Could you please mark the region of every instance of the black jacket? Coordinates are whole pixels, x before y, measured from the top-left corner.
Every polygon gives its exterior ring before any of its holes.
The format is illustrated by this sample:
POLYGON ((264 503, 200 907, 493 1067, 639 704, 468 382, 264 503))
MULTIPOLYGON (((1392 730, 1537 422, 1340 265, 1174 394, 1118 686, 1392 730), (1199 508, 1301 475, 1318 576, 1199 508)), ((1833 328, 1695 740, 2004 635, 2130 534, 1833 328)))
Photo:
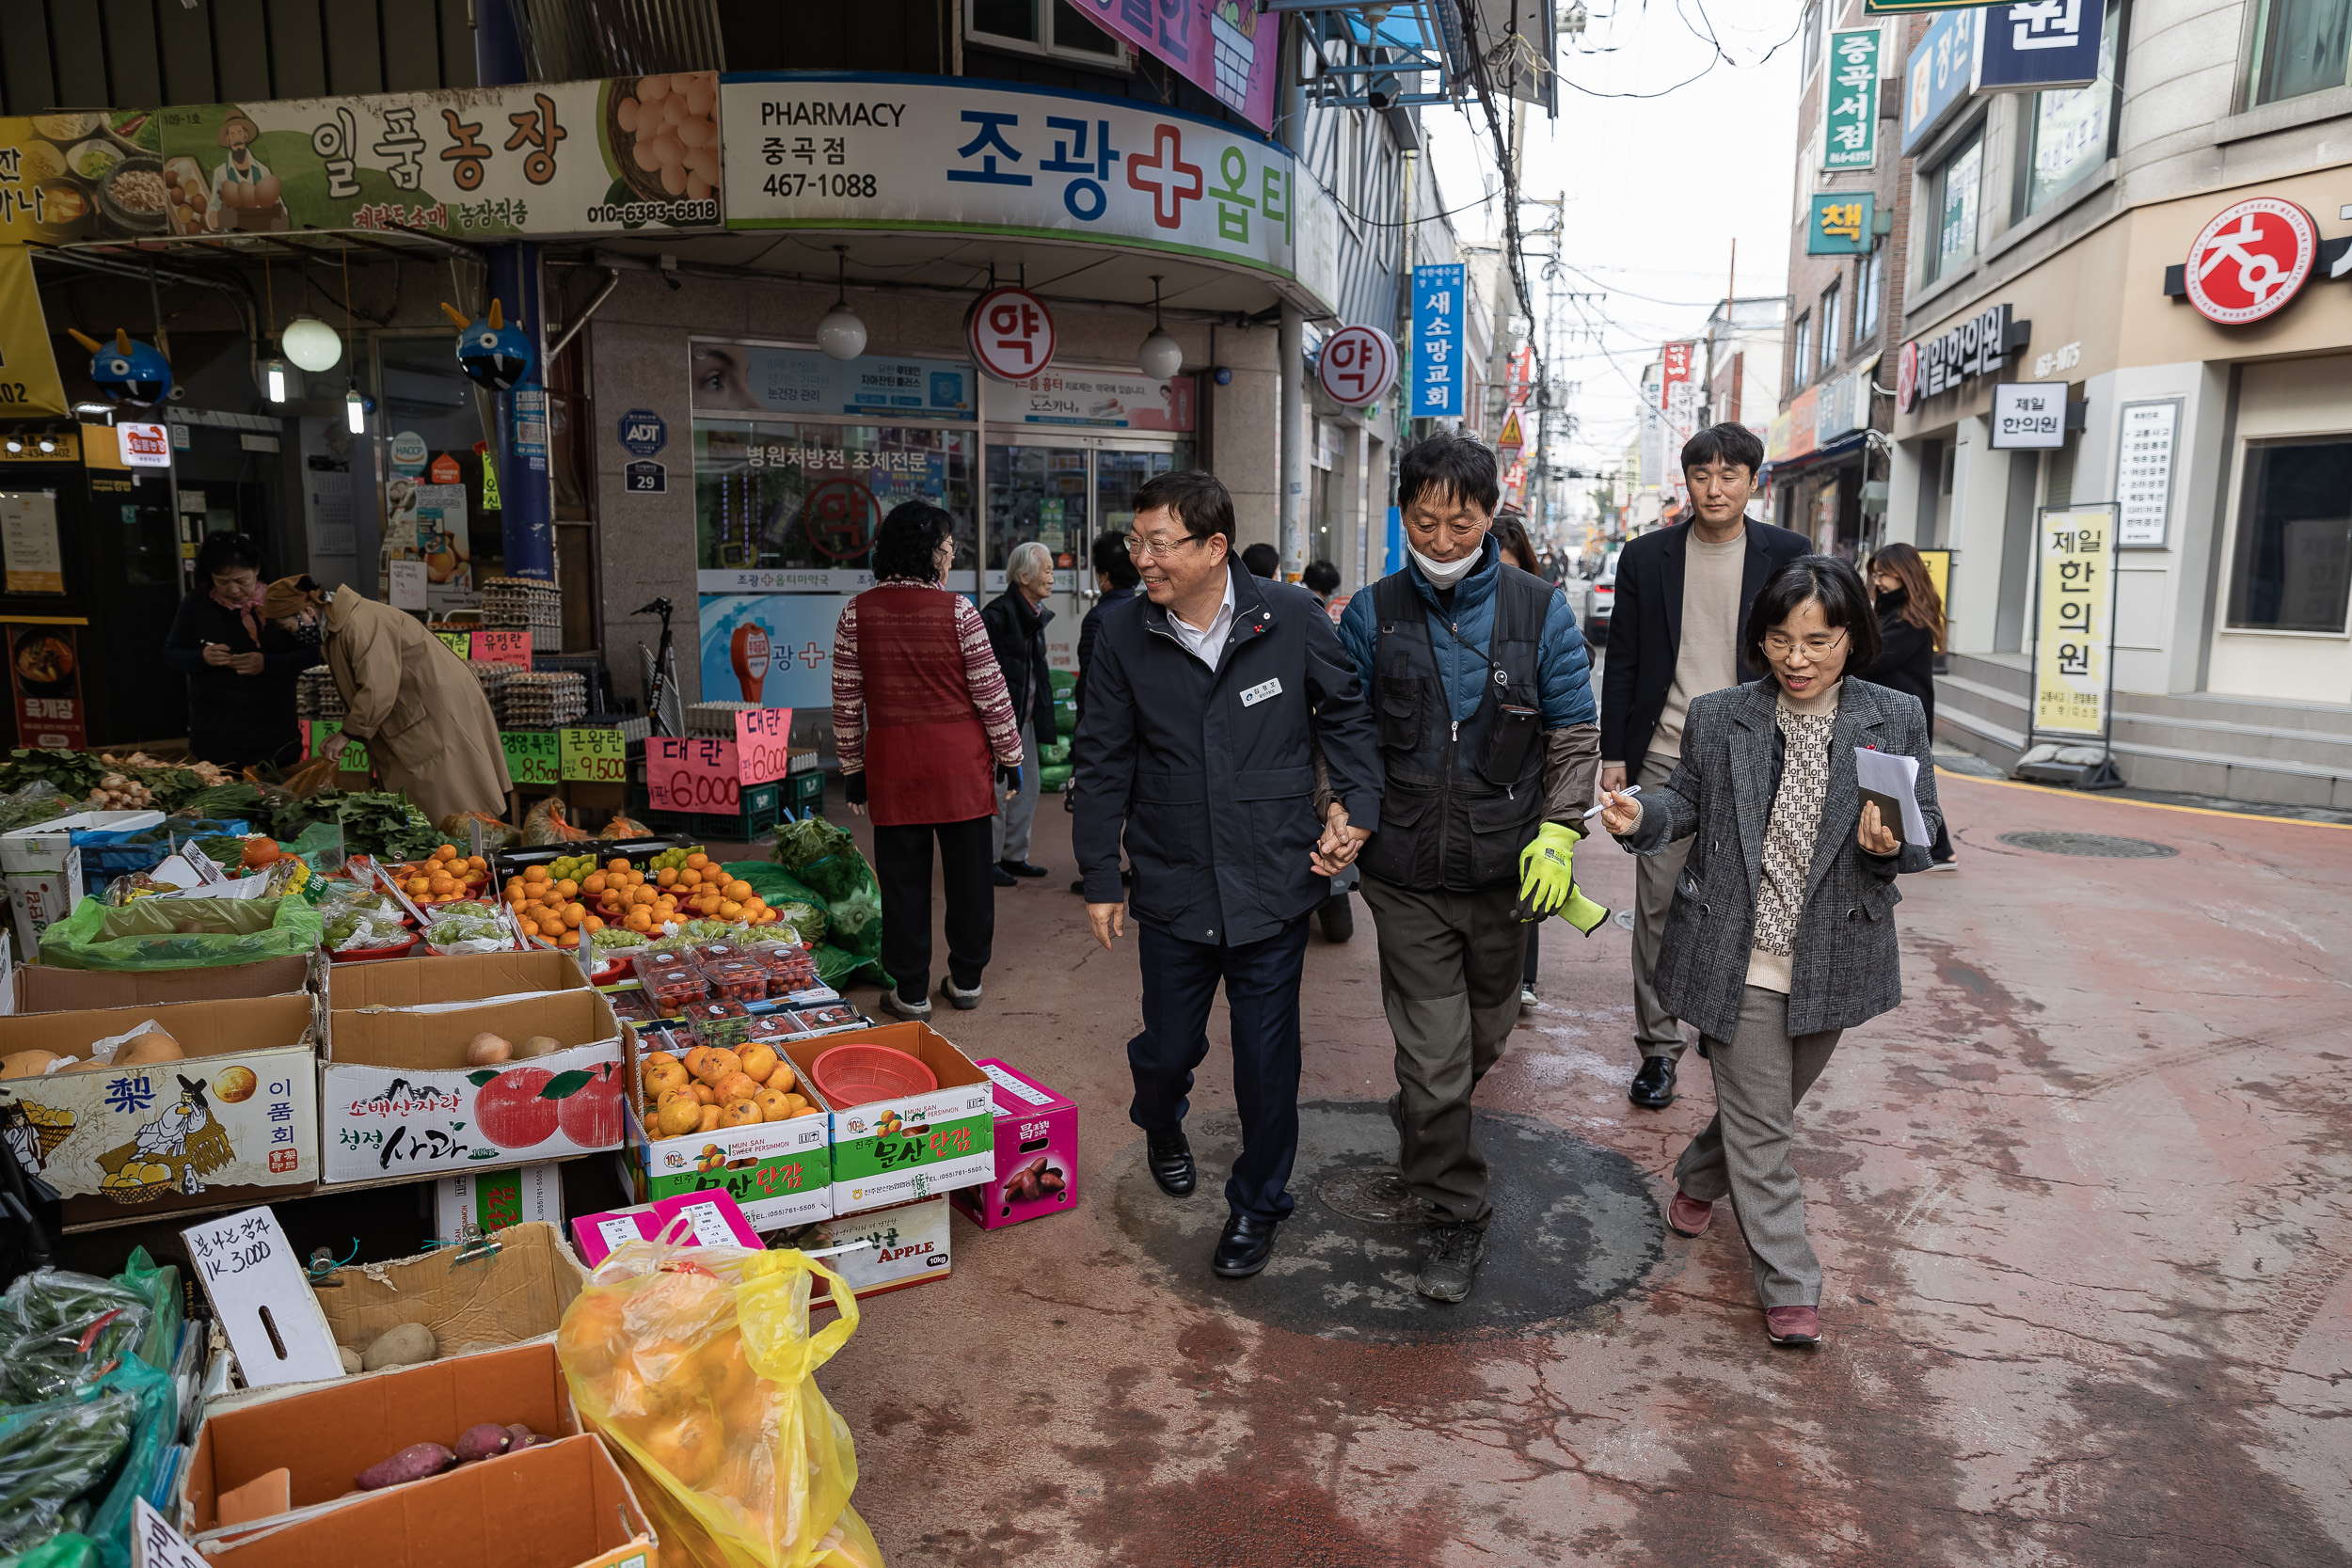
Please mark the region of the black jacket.
MULTIPOLYGON (((1600 738, 1602 758, 1638 773, 1673 685, 1680 641, 1687 542, 1692 523, 1683 523, 1633 539, 1621 552, 1616 572, 1614 604, 1602 675, 1600 738)), ((1745 526, 1746 549, 1740 588, 1740 623, 1743 627, 1751 604, 1774 569, 1812 551, 1804 535, 1750 518, 1745 526)), ((1746 683, 1763 674, 1740 657, 1738 678, 1746 683)))
POLYGON ((1868 667, 1853 672, 1859 678, 1914 696, 1921 702, 1931 736, 1932 733, 1935 699, 1933 681, 1933 640, 1929 631, 1902 619, 1901 613, 1907 603, 1907 594, 1899 589, 1878 594, 1876 605, 1882 641, 1880 656, 1868 667))
POLYGON ((1322 831, 1312 808, 1314 746, 1320 743, 1333 791, 1349 811, 1351 827, 1377 831, 1383 775, 1372 707, 1327 616, 1304 588, 1255 578, 1232 560, 1234 625, 1213 672, 1185 649, 1168 626, 1168 610, 1140 595, 1104 608, 1086 673, 1088 703, 1073 746, 1073 842, 1089 904, 1120 901, 1120 841, 1135 873, 1131 905, 1136 920, 1190 942, 1239 945, 1268 938, 1327 900, 1329 880, 1313 873, 1309 856, 1322 831))
POLYGON ((1018 721, 1032 723, 1038 748, 1053 745, 1058 736, 1043 629, 1056 613, 1042 606, 1032 606, 1017 589, 1009 589, 983 609, 981 613, 1018 721))
POLYGON ((1082 619, 1076 652, 1079 678, 1073 696, 1074 706, 1081 721, 1084 715, 1086 673, 1091 661, 1091 651, 1099 633, 1102 617, 1111 606, 1138 596, 1136 588, 1111 588, 1103 592, 1098 601, 1082 619))
POLYGON ((317 646, 299 643, 275 624, 259 618, 260 641, 247 634, 240 617, 200 589, 183 596, 165 642, 165 663, 188 677, 189 747, 199 760, 242 766, 263 761, 290 764, 300 754, 294 692, 300 672, 321 660, 317 646), (246 675, 203 661, 203 642, 224 643, 231 653, 262 652, 265 664, 260 674, 246 675))

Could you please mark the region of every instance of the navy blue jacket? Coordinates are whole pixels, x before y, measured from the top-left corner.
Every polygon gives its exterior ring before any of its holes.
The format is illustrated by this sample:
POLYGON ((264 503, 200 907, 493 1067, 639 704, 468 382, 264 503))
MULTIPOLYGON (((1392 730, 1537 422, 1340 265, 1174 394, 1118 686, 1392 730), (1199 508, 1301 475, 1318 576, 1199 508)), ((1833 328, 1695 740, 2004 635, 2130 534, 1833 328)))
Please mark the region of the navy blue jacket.
POLYGON ((1140 590, 1133 587, 1108 589, 1103 592, 1097 603, 1088 610, 1082 621, 1076 650, 1079 679, 1073 697, 1076 713, 1082 720, 1085 706, 1085 675, 1091 659, 1092 645, 1099 633, 1102 615, 1113 606, 1139 596, 1140 590))
MULTIPOLYGON (((1491 536, 1482 543, 1482 563, 1455 585, 1450 616, 1441 609, 1437 591, 1410 560, 1404 571, 1432 612, 1426 620, 1433 652, 1447 692, 1452 719, 1466 722, 1476 712, 1490 682, 1486 650, 1490 646, 1495 592, 1502 571, 1499 545, 1491 536), (1468 648, 1457 643, 1447 626, 1449 617, 1470 641, 1468 648)), ((1538 671, 1543 729, 1551 730, 1596 722, 1587 650, 1565 594, 1554 591, 1548 607, 1539 645, 1538 671)), ((1370 589, 1353 595, 1339 624, 1339 634, 1363 679, 1370 683, 1376 664, 1378 637, 1373 594, 1370 589)))
POLYGON ((1326 901, 1330 884, 1309 863, 1323 828, 1314 815, 1312 748, 1320 742, 1333 792, 1347 808, 1352 827, 1376 831, 1383 775, 1372 706, 1327 614, 1304 588, 1255 578, 1230 558, 1235 610, 1232 629, 1213 671, 1189 653, 1168 627, 1168 611, 1142 595, 1104 607, 1085 675, 1088 695, 1073 750, 1073 842, 1089 904, 1129 900, 1136 920, 1190 942, 1239 945, 1265 939, 1326 901), (1131 895, 1120 884, 1121 836, 1135 876, 1131 895))

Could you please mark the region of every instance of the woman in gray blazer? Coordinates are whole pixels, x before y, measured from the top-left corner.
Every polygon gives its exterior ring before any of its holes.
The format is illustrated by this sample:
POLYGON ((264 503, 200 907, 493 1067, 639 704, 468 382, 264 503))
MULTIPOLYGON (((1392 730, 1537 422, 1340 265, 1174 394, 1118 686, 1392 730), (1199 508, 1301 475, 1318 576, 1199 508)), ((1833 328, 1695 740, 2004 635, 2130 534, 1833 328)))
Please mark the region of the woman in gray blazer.
POLYGON ((1692 703, 1680 760, 1666 785, 1640 795, 1604 793, 1602 824, 1631 851, 1647 856, 1686 836, 1696 835, 1674 897, 1656 971, 1659 993, 1670 1011, 1698 1027, 1713 1076, 1718 1113, 1679 1157, 1668 1225, 1685 1238, 1706 1229, 1715 1203, 1728 1197, 1745 1238, 1769 1337, 1777 1345, 1819 1342, 1821 1269, 1804 1233, 1803 1188, 1790 1162, 1794 1110, 1826 1065, 1842 1031, 1898 1006, 1901 998, 1894 876, 1929 867, 1930 855, 1859 795, 1854 756, 1862 748, 1910 756, 1917 762, 1917 797, 1931 841, 1941 823, 1926 719, 1916 697, 1845 676, 1877 656, 1879 629, 1860 578, 1847 562, 1817 554, 1780 566, 1756 598, 1743 633, 1746 662, 1770 670, 1768 678, 1707 694, 1692 703))

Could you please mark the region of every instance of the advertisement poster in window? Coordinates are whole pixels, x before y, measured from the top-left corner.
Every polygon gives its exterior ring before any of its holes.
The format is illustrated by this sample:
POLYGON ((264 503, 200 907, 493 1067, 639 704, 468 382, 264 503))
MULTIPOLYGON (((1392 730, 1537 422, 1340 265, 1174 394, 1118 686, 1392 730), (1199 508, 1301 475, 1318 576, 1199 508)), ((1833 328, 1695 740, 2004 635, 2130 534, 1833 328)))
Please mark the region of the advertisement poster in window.
POLYGON ((700 595, 700 660, 703 700, 713 702, 759 702, 774 707, 826 710, 832 706, 833 645, 836 625, 852 594, 768 593, 700 595))
POLYGON ((973 525, 974 432, 935 426, 879 426, 782 422, 752 424, 697 420, 693 434, 699 586, 704 593, 791 592, 855 593, 871 584, 868 563, 875 531, 888 512, 910 499, 942 506, 955 516, 961 559, 968 559, 973 525))
POLYGON ((386 518, 379 553, 379 594, 389 603, 393 562, 421 562, 425 574, 427 609, 435 612, 469 608, 479 603, 471 570, 467 489, 464 484, 421 483, 419 475, 397 473, 386 483, 386 518))
POLYGON ((54 490, 0 493, 0 562, 5 562, 5 584, 8 594, 64 594, 66 590, 54 490))
POLYGON ((2034 736, 2104 738, 2107 732, 2113 632, 2113 556, 2116 513, 2111 505, 2066 511, 2043 511, 2040 526, 2039 616, 2034 656, 2034 736))
POLYGON ((1159 431, 1190 432, 1195 426, 1196 382, 1189 374, 1156 380, 1129 372, 1089 371, 1057 366, 1042 373, 990 389, 990 420, 1028 423, 1159 431))
POLYGON ((75 628, 64 626, 17 624, 5 626, 19 744, 40 748, 80 750, 87 745, 75 628))
POLYGON ((967 362, 870 356, 841 362, 818 351, 767 344, 696 340, 689 350, 692 399, 695 408, 821 415, 891 413, 902 418, 969 420, 976 416, 975 372, 967 362))

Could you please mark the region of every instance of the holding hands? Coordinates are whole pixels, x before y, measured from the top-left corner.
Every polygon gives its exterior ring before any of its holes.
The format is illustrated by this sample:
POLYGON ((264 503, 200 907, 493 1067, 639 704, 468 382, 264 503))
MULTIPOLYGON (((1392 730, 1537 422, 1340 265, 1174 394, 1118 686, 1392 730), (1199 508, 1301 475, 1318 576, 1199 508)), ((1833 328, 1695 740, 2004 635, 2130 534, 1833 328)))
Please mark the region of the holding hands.
POLYGON ((1343 805, 1334 800, 1327 815, 1325 832, 1310 857, 1316 874, 1328 878, 1337 875, 1355 861, 1362 846, 1372 835, 1370 831, 1354 829, 1348 825, 1348 815, 1343 805))

